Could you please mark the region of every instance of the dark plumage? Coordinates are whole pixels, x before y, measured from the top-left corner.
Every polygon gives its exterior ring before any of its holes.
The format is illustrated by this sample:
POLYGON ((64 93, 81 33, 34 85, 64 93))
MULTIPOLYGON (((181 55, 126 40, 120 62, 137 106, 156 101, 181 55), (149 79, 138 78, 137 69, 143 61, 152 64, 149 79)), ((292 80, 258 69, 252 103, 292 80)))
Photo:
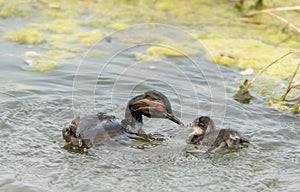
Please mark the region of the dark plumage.
POLYGON ((178 124, 183 124, 180 120, 173 115, 171 105, 169 101, 166 96, 161 93, 157 91, 153 90, 137 96, 133 98, 129 101, 125 111, 125 118, 120 123, 115 116, 107 115, 104 113, 100 113, 92 115, 88 115, 83 117, 78 117, 73 120, 69 126, 63 129, 62 133, 64 140, 68 143, 75 145, 81 146, 85 144, 90 147, 112 141, 120 143, 124 142, 131 138, 135 138, 146 133, 142 130, 143 120, 142 115, 146 116, 150 118, 166 118, 178 124))
POLYGON ((208 146, 211 147, 221 147, 236 148, 249 143, 247 140, 242 137, 240 133, 234 130, 230 129, 224 129, 216 130, 214 125, 213 120, 206 116, 202 116, 200 117, 195 119, 189 126, 193 127, 194 128, 194 132, 192 132, 189 136, 187 140, 187 143, 191 144, 208 146))

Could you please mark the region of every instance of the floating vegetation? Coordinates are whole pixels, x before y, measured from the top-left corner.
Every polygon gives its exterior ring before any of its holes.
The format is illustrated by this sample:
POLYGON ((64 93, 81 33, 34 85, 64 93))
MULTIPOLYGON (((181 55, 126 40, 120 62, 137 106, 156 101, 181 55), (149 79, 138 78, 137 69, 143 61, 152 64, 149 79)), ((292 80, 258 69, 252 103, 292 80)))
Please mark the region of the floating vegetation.
POLYGON ((300 114, 300 97, 298 97, 298 102, 297 100, 296 106, 295 104, 293 111, 294 109, 294 113, 299 114, 300 114))
POLYGON ((272 9, 268 9, 257 11, 253 11, 249 12, 244 16, 251 17, 258 14, 266 14, 276 19, 285 24, 285 28, 290 28, 299 34, 300 34, 300 28, 299 28, 295 25, 289 21, 285 18, 274 13, 274 12, 289 11, 300 11, 300 6, 295 6, 291 7, 280 7, 272 9))
POLYGON ((20 44, 37 44, 41 43, 44 39, 42 34, 38 31, 37 30, 25 29, 19 29, 14 31, 10 31, 6 34, 5 38, 9 40, 14 42, 18 42, 20 44))
POLYGON ((54 22, 43 24, 33 23, 28 26, 30 28, 38 29, 44 31, 48 31, 58 33, 71 33, 76 31, 78 25, 78 21, 71 19, 57 19, 53 21, 54 22))
POLYGON ((59 67, 59 65, 56 61, 46 60, 37 60, 37 61, 33 63, 29 63, 29 65, 24 67, 25 70, 30 71, 38 71, 43 73, 57 68, 59 67))
POLYGON ((178 50, 172 48, 156 46, 152 46, 146 50, 146 53, 150 55, 164 55, 170 57, 185 56, 186 54, 187 53, 182 53, 180 49, 178 50))
POLYGON ((76 58, 76 55, 72 53, 66 51, 60 50, 51 50, 46 53, 47 57, 59 59, 72 59, 76 58))
POLYGON ((156 55, 150 55, 137 52, 134 53, 134 54, 136 58, 136 60, 141 61, 159 61, 163 59, 156 55))
POLYGON ((294 72, 289 80, 288 85, 287 84, 286 89, 284 94, 280 99, 280 100, 285 101, 289 92, 294 88, 300 87, 300 84, 294 84, 294 79, 299 69, 300 63, 300 62, 299 62, 295 70, 295 72, 294 72))
MULTIPOLYGON (((258 40, 242 39, 235 39, 234 44, 232 39, 200 39, 205 48, 209 50, 207 54, 207 59, 217 63, 218 64, 230 67, 237 67, 243 70, 250 68, 256 71, 262 70, 266 67, 267 63, 271 63, 274 59, 283 53, 289 52, 292 49, 284 47, 275 47, 269 44, 262 42, 258 40)), ((270 70, 266 71, 269 75, 273 75, 281 78, 285 78, 285 77, 293 72, 293 67, 291 67, 290 63, 298 62, 296 58, 288 58, 283 61, 280 60, 278 64, 282 67, 278 68, 271 68, 270 70)))
POLYGON ((87 46, 90 46, 98 42, 103 37, 103 33, 99 30, 91 30, 93 31, 84 32, 76 34, 76 36, 80 41, 83 44, 87 46))
MULTIPOLYGON (((24 59, 27 66, 24 66, 23 69, 27 71, 38 71, 42 73, 58 68, 59 66, 58 62, 50 59, 49 57, 38 53, 33 51, 27 51, 29 52, 25 52, 22 56, 24 59)), ((51 53, 54 54, 54 52, 51 53)), ((47 54, 49 54, 48 52, 47 54)))
POLYGON ((244 84, 241 84, 239 89, 235 95, 233 97, 235 100, 241 103, 245 104, 249 104, 252 98, 253 98, 251 94, 250 95, 249 86, 249 80, 247 79, 242 83, 244 84))
POLYGON ((0 8, 0 17, 5 19, 12 16, 19 16, 23 17, 27 16, 30 12, 30 5, 29 7, 28 3, 23 3, 25 2, 20 3, 13 1, 8 1, 4 3, 2 0, 0 0, 0 6, 3 6, 1 7, 0 8))
MULTIPOLYGON (((148 0, 132 1, 126 0, 98 1, 94 0, 78 1, 69 0, 37 1, 28 1, 22 0, 8 1, 0 0, 0 15, 2 31, 6 40, 25 45, 36 46, 40 49, 39 54, 27 59, 29 66, 25 66, 26 70, 45 71, 57 68, 64 59, 77 59, 90 47, 106 35, 116 30, 122 30, 138 23, 163 23, 177 26, 191 33, 195 39, 190 39, 189 44, 181 44, 188 39, 167 34, 165 39, 158 40, 156 35, 145 37, 145 41, 150 43, 155 40, 166 46, 152 46, 144 52, 138 52, 132 53, 138 61, 147 61, 151 60, 158 61, 166 57, 170 59, 188 54, 207 54, 207 59, 228 67, 233 67, 246 72, 242 74, 250 75, 263 71, 273 60, 283 53, 300 50, 299 13, 300 8, 298 0, 276 1, 276 7, 274 1, 264 0, 239 0, 231 1, 217 0, 213 1, 201 0, 191 0, 187 2, 178 0, 148 0), (21 19, 17 17, 27 17, 20 22, 16 22, 11 25, 10 20, 21 19), (199 40, 204 46, 200 49, 199 40), (245 69, 252 69, 250 73, 245 69)), ((299 75, 294 77, 294 82, 288 87, 284 86, 291 81, 286 79, 295 71, 294 63, 298 62, 298 58, 288 57, 275 63, 281 67, 271 67, 264 71, 258 82, 248 80, 243 82, 238 93, 234 96, 236 100, 248 104, 253 98, 249 90, 261 93, 263 97, 268 97, 269 104, 273 106, 284 106, 290 108, 299 106, 298 89, 297 83, 300 79, 299 75), (278 80, 283 85, 278 92, 271 90, 274 89, 272 78, 278 80), (285 89, 289 91, 284 102, 281 102, 285 89), (262 88, 263 83, 267 86, 262 88)), ((103 51, 89 50, 87 57, 99 57, 109 54, 103 51)), ((124 37, 123 42, 135 42, 135 33, 130 37, 124 37)))
MULTIPOLYGON (((297 96, 296 99, 287 99, 288 94, 290 93, 292 89, 295 89, 300 88, 300 83, 298 83, 294 81, 299 69, 300 65, 300 60, 296 68, 289 79, 283 95, 277 99, 275 99, 271 97, 269 100, 269 104, 273 107, 279 108, 284 110, 289 109, 295 112, 295 113, 299 113, 299 104, 300 96, 297 96), (289 103, 292 101, 296 101, 298 103, 293 104, 289 103)), ((250 93, 249 89, 259 77, 273 65, 277 63, 284 58, 291 54, 300 53, 300 52, 288 52, 268 65, 263 69, 251 80, 246 79, 240 87, 236 94, 232 97, 236 100, 242 103, 246 103, 246 104, 250 103, 252 97, 250 93)))
POLYGON ((109 25, 110 28, 116 30, 123 30, 129 27, 128 25, 119 23, 116 23, 109 25))
POLYGON ((239 0, 235 3, 235 7, 240 11, 243 11, 247 6, 251 8, 252 9, 262 9, 264 6, 263 0, 256 0, 256 2, 241 0, 239 0))

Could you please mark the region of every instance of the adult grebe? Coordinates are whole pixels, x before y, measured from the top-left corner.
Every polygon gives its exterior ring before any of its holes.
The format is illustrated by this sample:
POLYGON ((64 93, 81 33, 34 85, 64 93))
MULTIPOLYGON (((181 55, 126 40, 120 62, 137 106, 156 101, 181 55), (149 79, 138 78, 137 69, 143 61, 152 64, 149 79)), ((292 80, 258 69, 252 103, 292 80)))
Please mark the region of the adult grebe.
POLYGON ((68 143, 79 146, 86 145, 90 147, 104 143, 104 142, 117 141, 117 142, 131 138, 135 138, 140 135, 144 135, 146 133, 142 130, 143 120, 143 115, 150 118, 166 118, 178 124, 183 125, 183 124, 178 118, 173 115, 171 105, 167 97, 161 93, 157 91, 153 90, 154 91, 148 91, 131 99, 128 103, 125 112, 125 118, 120 122, 115 118, 117 117, 111 115, 107 115, 101 112, 97 114, 89 115, 82 117, 77 117, 73 120, 69 126, 63 129, 62 133, 64 140, 68 143))
POLYGON ((191 126, 194 130, 189 136, 187 140, 187 143, 191 144, 208 146, 211 147, 216 147, 220 148, 224 147, 233 148, 237 148, 241 146, 249 145, 249 141, 248 141, 242 137, 240 133, 234 130, 230 129, 224 129, 216 130, 215 127, 213 120, 209 117, 205 116, 200 116, 202 117, 197 118, 189 125, 187 126, 191 126))

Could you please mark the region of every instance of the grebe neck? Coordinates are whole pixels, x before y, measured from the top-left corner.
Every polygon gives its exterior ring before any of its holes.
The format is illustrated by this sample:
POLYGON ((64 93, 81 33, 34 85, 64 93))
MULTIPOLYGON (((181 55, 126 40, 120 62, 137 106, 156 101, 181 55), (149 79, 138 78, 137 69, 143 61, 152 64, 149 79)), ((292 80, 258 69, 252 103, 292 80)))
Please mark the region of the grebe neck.
POLYGON ((125 112, 125 120, 124 118, 121 122, 121 125, 124 130, 129 133, 139 133, 140 129, 141 130, 143 123, 143 118, 141 113, 132 111, 129 108, 129 106, 127 106, 125 112))

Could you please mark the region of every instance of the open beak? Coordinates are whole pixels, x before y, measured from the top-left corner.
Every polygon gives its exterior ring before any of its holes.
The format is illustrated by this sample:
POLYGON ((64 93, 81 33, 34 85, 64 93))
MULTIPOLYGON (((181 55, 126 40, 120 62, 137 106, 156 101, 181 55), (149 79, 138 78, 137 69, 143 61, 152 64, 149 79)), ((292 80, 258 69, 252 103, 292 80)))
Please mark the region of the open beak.
POLYGON ((189 123, 185 126, 191 128, 192 128, 198 125, 194 122, 191 123, 189 123))
POLYGON ((176 123, 176 124, 183 125, 185 124, 182 122, 176 117, 172 114, 168 113, 166 114, 166 118, 176 123))

